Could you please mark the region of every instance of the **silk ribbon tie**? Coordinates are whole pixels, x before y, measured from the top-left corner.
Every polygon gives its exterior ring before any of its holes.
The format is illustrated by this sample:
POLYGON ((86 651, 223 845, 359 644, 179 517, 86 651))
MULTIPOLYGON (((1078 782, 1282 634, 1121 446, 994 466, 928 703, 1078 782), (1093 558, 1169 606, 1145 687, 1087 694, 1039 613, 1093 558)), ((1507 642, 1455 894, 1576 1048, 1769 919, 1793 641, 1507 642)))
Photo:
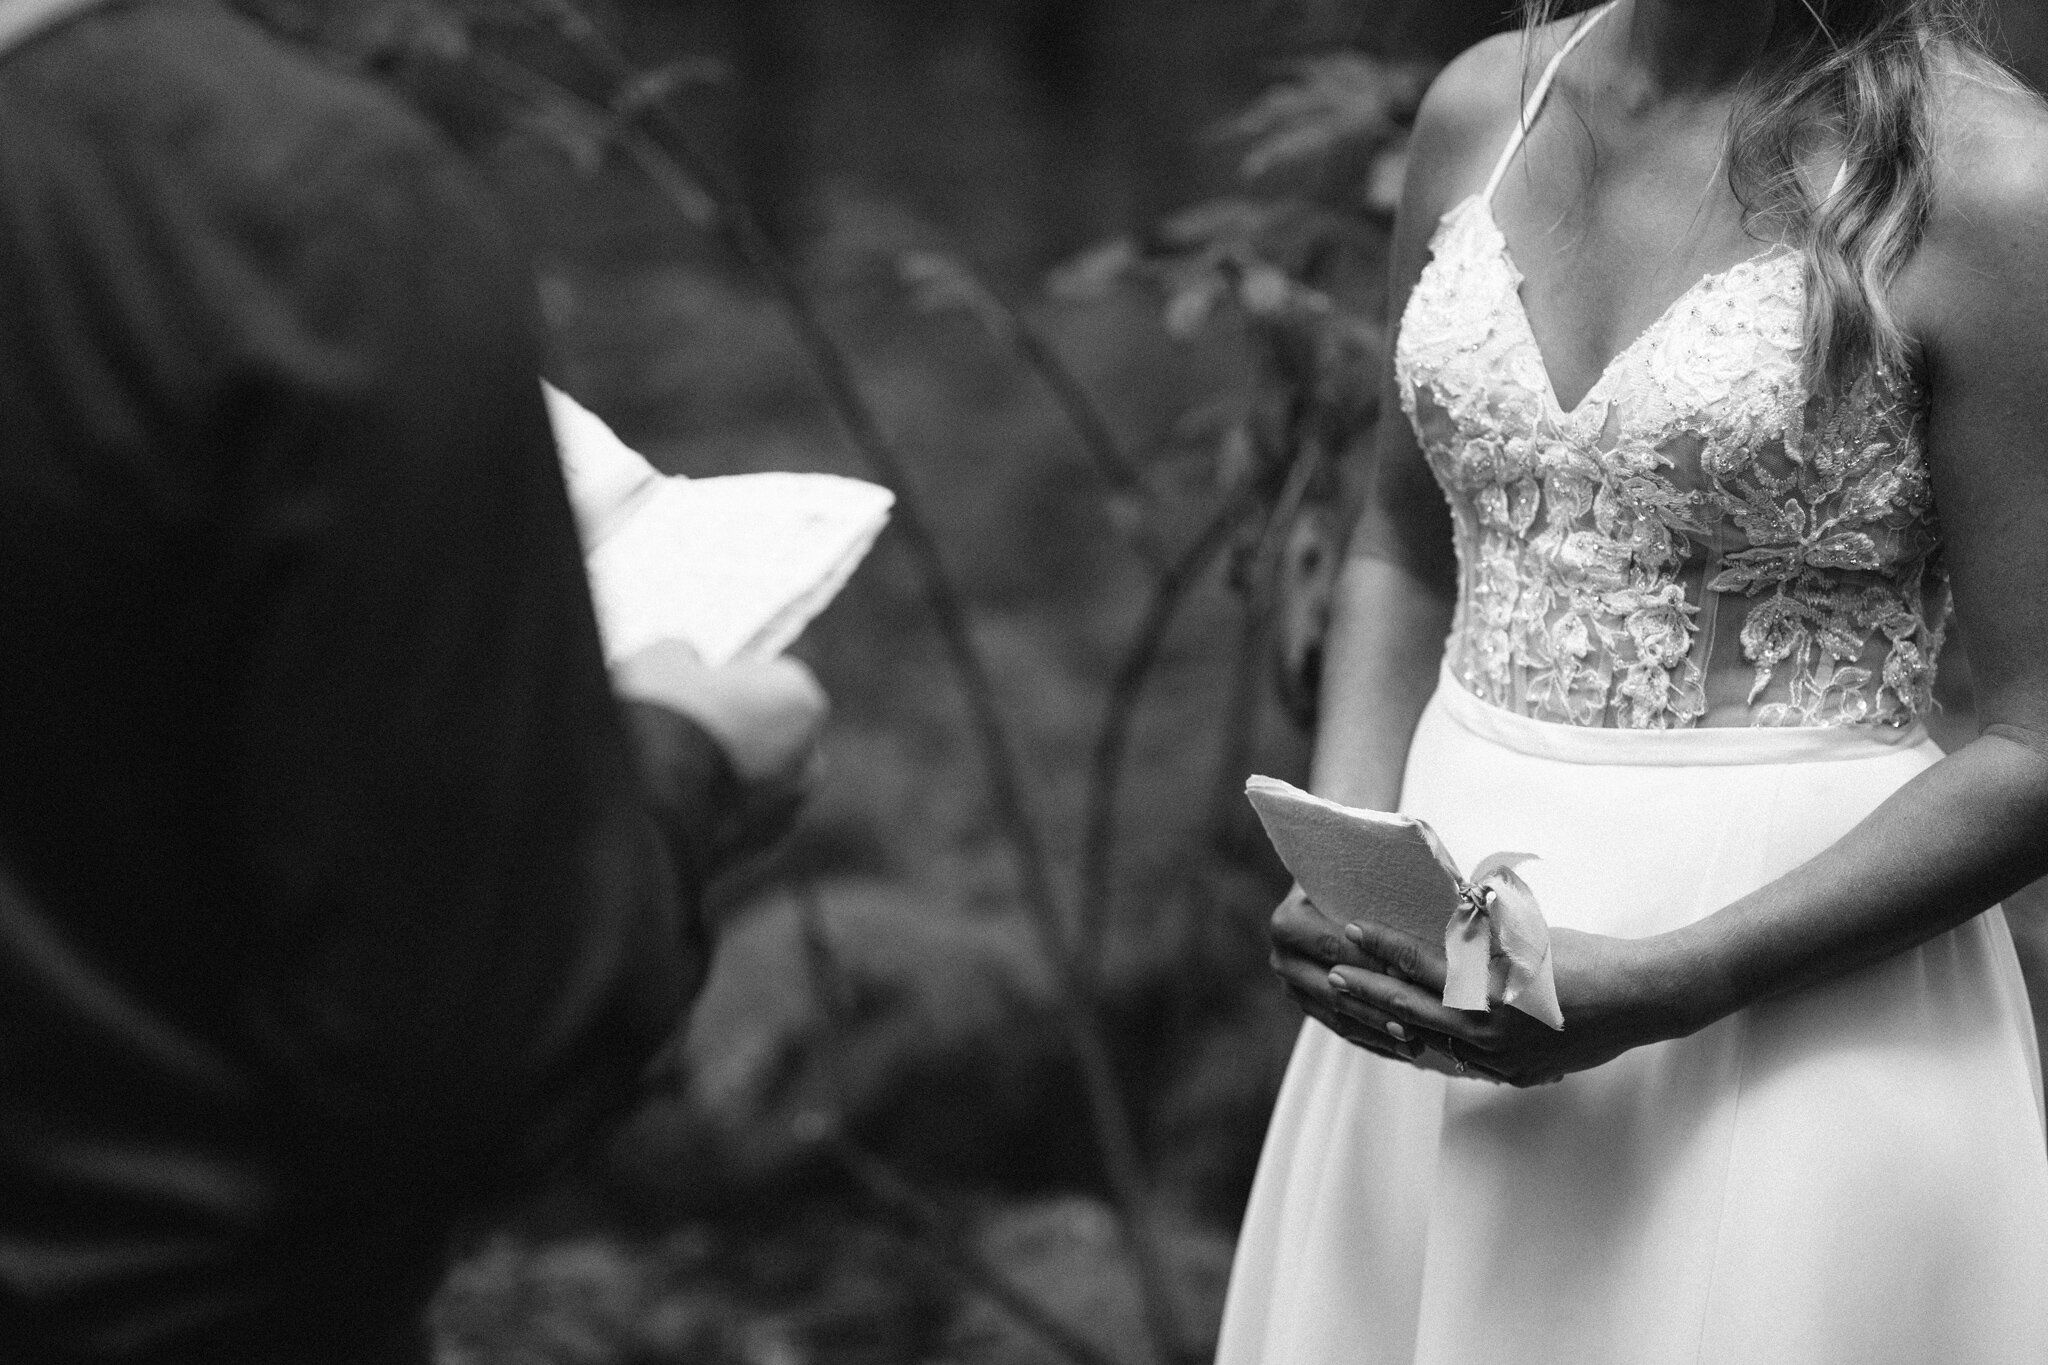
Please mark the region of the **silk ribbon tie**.
POLYGON ((1564 1026, 1556 991, 1547 925, 1533 893, 1515 869, 1535 855, 1498 852, 1479 861, 1470 880, 1459 879, 1459 903, 1445 929, 1446 980, 1441 1002, 1452 1008, 1485 1011, 1496 998, 1557 1030, 1564 1026))

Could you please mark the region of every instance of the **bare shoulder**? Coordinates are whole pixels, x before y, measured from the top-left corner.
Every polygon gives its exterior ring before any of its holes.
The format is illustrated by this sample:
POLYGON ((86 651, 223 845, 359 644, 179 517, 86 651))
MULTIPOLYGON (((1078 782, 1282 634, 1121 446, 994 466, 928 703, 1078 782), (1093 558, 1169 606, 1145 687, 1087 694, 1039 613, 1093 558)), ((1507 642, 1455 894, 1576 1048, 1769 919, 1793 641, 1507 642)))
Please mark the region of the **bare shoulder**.
MULTIPOLYGON (((2015 415, 2042 412, 2038 357, 2048 350, 2048 105, 1994 71, 1960 67, 1943 74, 1930 133, 1934 174, 1932 210, 1921 243, 1897 282, 1893 296, 1901 321, 1922 346, 1941 428, 1961 435, 1945 444, 1952 470, 1968 457, 1995 457, 2003 466, 2019 451, 2041 448, 2000 424, 2015 415)), ((2021 423, 2031 432, 2039 423, 2031 414, 2021 423)))
POLYGON ((2000 272, 2010 284, 2013 269, 2031 273, 2048 290, 2048 103, 1991 69, 1960 61, 1942 73, 1931 134, 1935 170, 1934 201, 1922 249, 1925 265, 1942 274, 2000 272))
POLYGON ((1471 128, 1475 125, 1494 127, 1511 121, 1519 107, 1527 60, 1525 37, 1512 31, 1487 38, 1458 55, 1437 75, 1425 97, 1419 117, 1419 127, 1434 125, 1446 131, 1471 128))
POLYGON ((1520 113, 1529 47, 1520 33, 1505 33, 1484 40, 1453 59, 1434 79, 1418 110, 1406 197, 1407 207, 1432 219, 1459 199, 1479 189, 1520 113))

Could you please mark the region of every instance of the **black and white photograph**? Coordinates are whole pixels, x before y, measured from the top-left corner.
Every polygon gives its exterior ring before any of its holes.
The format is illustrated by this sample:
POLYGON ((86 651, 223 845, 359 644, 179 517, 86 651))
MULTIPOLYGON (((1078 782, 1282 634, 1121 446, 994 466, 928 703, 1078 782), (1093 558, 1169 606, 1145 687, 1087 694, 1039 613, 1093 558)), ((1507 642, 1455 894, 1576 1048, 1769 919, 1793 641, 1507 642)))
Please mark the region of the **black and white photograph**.
POLYGON ((0 1365, 2048 1365, 2048 0, 0 0, 0 1365))

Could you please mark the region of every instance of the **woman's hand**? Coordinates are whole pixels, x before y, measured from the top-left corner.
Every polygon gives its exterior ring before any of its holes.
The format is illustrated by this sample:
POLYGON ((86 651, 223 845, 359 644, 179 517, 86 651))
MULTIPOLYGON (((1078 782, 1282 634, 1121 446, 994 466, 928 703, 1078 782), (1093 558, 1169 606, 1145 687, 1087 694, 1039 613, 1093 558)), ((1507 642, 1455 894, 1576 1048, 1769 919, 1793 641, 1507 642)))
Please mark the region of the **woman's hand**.
POLYGON ((1277 907, 1269 923, 1270 966, 1302 1011, 1347 1041, 1375 1054, 1410 1062, 1422 1049, 1421 1041, 1388 1015, 1334 989, 1332 968, 1341 965, 1363 969, 1378 965, 1345 936, 1345 925, 1323 914, 1297 886, 1277 907))
POLYGON ((1541 1084, 1599 1065, 1635 1047, 1691 1032, 1654 939, 1623 939, 1559 928, 1550 929, 1553 967, 1566 1026, 1556 1031, 1514 1008, 1498 1004, 1489 1012, 1455 1010, 1440 1003, 1446 967, 1442 947, 1380 924, 1363 921, 1343 927, 1353 961, 1334 963, 1326 973, 1337 1011, 1360 1027, 1397 1028, 1486 1078, 1518 1086, 1541 1084))

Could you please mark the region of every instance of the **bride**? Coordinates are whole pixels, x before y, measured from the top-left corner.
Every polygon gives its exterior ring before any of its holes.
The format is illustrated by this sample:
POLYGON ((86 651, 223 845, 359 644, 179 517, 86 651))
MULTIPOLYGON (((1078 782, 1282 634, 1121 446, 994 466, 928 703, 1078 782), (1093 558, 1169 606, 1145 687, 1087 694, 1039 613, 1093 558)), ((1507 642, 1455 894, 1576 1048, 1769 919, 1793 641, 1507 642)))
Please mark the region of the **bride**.
POLYGON ((1296 893, 1274 915, 1274 965, 1308 1015, 1268 1135, 1232 1278, 1220 1364, 1945 1362, 2048 1361, 2048 1183, 2039 1058, 2000 898, 2048 869, 2048 112, 1997 72, 1959 0, 1617 0, 1475 47, 1441 75, 1419 114, 1392 268, 1399 332, 1373 490, 1348 561, 1333 624, 1313 782, 1324 796, 1426 817, 1465 866, 1496 850, 1536 853, 1524 872, 1552 926, 1562 1032, 1507 1007, 1467 1014, 1441 1006, 1442 946, 1330 919, 1296 893), (1943 759, 1923 730, 1950 592, 1973 655, 1983 737, 1943 759))

